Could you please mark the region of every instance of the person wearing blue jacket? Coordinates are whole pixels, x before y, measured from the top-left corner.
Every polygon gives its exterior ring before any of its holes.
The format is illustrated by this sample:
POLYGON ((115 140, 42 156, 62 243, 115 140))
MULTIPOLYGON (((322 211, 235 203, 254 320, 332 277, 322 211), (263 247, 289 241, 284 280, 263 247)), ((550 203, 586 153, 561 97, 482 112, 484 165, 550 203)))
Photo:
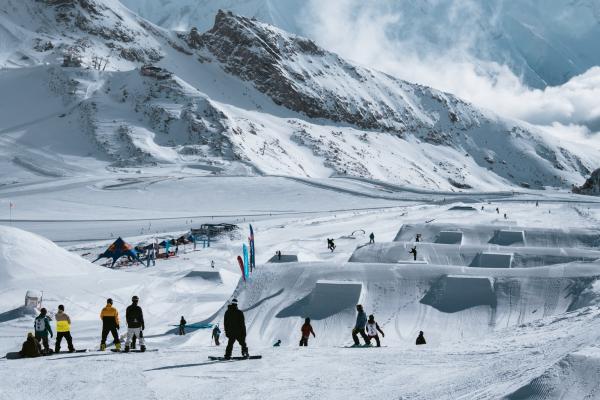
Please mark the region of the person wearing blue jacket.
POLYGON ((369 345, 370 341, 365 332, 365 328, 367 323, 367 316, 363 308, 359 303, 356 307, 358 313, 357 316, 355 326, 352 331, 352 337, 354 342, 354 346, 360 346, 358 337, 359 333, 365 342, 365 345, 369 345))
POLYGON ((40 315, 34 320, 35 338, 38 342, 43 342, 44 351, 46 354, 50 352, 49 346, 48 335, 53 338, 53 333, 51 327, 49 318, 47 315, 47 311, 44 307, 40 311, 40 315))

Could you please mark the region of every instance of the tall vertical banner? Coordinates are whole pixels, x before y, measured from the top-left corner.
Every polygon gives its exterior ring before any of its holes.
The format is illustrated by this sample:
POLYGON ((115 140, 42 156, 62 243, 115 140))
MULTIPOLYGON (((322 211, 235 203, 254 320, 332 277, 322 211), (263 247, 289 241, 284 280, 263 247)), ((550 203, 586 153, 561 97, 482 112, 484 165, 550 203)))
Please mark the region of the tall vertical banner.
POLYGON ((250 249, 250 271, 252 272, 255 267, 255 254, 254 235, 253 228, 251 224, 249 225, 250 229, 250 235, 249 239, 250 249))
POLYGON ((237 260, 241 270, 244 280, 245 281, 246 281, 246 277, 244 273, 244 263, 241 256, 237 256, 237 260))
POLYGON ((249 260, 248 247, 244 242, 243 247, 243 255, 244 267, 244 271, 245 277, 248 277, 250 275, 248 274, 249 268, 249 260))

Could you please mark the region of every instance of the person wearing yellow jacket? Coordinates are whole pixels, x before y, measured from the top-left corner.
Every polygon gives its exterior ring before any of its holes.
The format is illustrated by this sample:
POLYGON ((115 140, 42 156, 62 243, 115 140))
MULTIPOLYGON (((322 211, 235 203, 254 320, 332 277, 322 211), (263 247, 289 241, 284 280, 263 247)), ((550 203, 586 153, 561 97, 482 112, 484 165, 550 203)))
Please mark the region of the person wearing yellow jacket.
POLYGON ((102 333, 101 346, 100 350, 103 351, 106 349, 106 340, 109 332, 113 337, 115 345, 117 351, 120 351, 121 346, 119 337, 118 333, 119 325, 119 318, 118 311, 113 306, 113 301, 109 298, 106 305, 102 310, 100 314, 100 318, 103 322, 102 333))
POLYGON ((70 317, 64 312, 64 308, 63 304, 58 306, 58 311, 55 315, 56 327, 57 336, 56 337, 55 349, 55 353, 59 353, 60 349, 60 344, 63 337, 66 339, 69 351, 71 353, 75 351, 72 342, 72 337, 70 333, 70 326, 71 322, 70 317))

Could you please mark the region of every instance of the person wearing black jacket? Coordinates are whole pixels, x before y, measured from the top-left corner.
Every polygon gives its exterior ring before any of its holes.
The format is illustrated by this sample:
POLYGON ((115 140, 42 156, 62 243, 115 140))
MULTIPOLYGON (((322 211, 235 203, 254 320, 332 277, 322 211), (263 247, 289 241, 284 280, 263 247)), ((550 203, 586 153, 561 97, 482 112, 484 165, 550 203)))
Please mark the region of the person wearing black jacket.
POLYGON ((187 323, 183 316, 181 316, 181 318, 179 326, 179 335, 185 335, 185 328, 187 323))
POLYGON ((27 340, 23 343, 21 351, 19 353, 22 357, 27 358, 32 358, 41 356, 42 351, 39 342, 35 339, 34 334, 30 332, 27 337, 27 340))
POLYGON ((246 329, 244 315, 242 311, 238 309, 237 299, 233 299, 224 316, 224 324, 225 334, 228 339, 228 343, 226 347, 225 358, 230 360, 234 343, 237 341, 240 345, 242 349, 242 356, 247 357, 249 356, 245 338, 246 340, 246 329))
POLYGON ((127 352, 130 350, 130 346, 133 335, 138 338, 140 345, 140 351, 144 352, 146 348, 144 338, 142 332, 145 328, 143 314, 141 307, 137 305, 139 300, 138 296, 133 296, 131 305, 127 307, 126 312, 126 320, 128 328, 126 342, 124 351, 127 352))

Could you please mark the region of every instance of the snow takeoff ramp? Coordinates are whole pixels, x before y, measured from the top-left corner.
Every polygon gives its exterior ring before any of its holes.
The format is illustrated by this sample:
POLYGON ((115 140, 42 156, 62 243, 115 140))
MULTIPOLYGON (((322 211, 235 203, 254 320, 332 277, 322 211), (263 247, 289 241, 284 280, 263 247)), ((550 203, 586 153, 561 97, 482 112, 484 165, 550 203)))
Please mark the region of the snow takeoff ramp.
POLYGON ((185 274, 185 278, 199 278, 216 283, 222 283, 222 281, 221 276, 219 271, 190 271, 186 276, 185 274))
POLYGON ((422 299, 420 303, 431 306, 445 313, 454 313, 475 307, 482 306, 496 307, 496 298, 493 288, 491 279, 487 277, 465 276, 455 276, 449 275, 441 278, 434 284, 422 299))

